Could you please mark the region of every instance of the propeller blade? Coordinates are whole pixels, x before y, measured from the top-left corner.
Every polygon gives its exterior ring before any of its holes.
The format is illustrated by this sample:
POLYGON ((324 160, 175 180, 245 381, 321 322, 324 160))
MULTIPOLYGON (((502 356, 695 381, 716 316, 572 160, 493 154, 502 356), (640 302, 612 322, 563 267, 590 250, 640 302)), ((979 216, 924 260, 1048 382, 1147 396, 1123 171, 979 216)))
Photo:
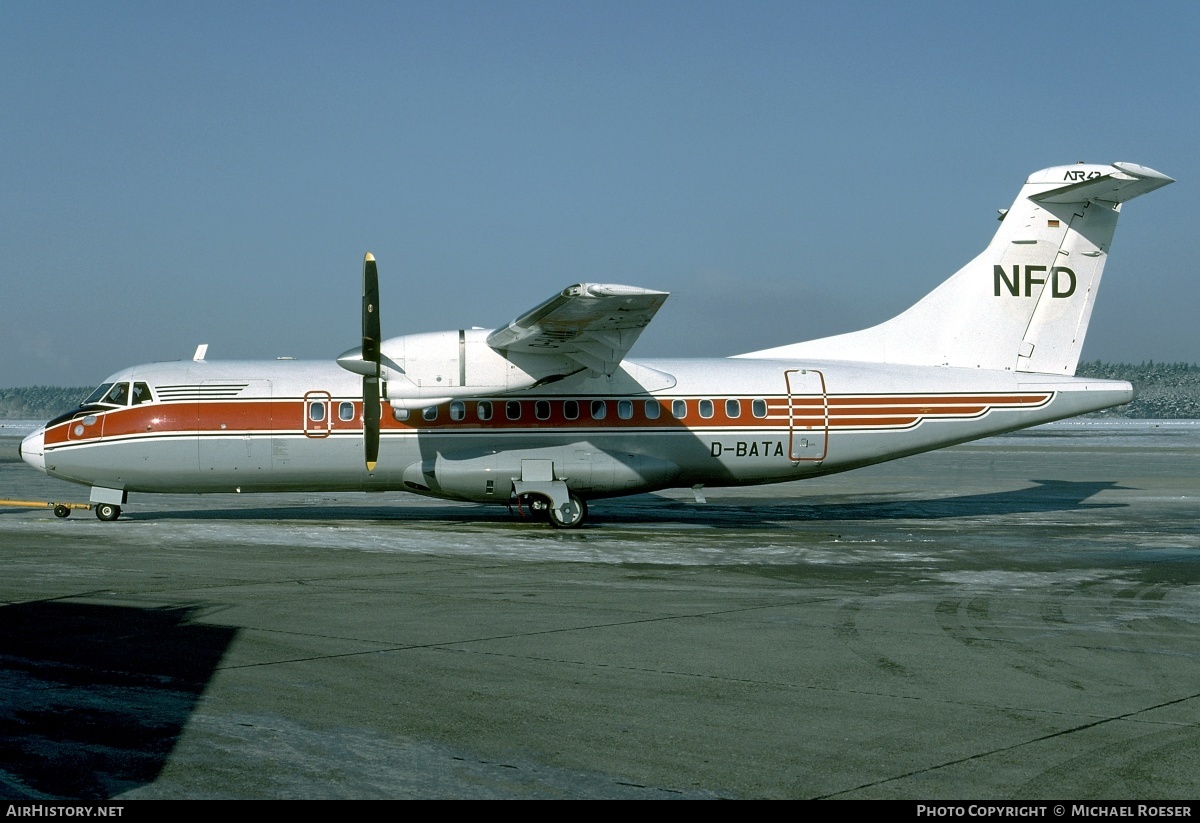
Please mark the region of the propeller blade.
POLYGON ((380 352, 381 328, 379 308, 379 290, 377 266, 374 256, 369 252, 364 257, 363 276, 362 332, 362 361, 374 364, 373 374, 369 374, 363 378, 363 418, 365 463, 368 471, 374 471, 378 460, 381 410, 380 398, 381 358, 380 352))
POLYGON ((363 382, 363 405, 364 447, 366 467, 369 472, 374 470, 378 460, 380 436, 380 419, 381 415, 379 379, 374 377, 364 377, 363 382))
POLYGON ((379 312, 379 288, 377 266, 374 256, 368 252, 364 257, 363 276, 362 333, 363 339, 362 354, 363 360, 377 363, 376 377, 378 377, 378 366, 380 358, 381 326, 379 312))

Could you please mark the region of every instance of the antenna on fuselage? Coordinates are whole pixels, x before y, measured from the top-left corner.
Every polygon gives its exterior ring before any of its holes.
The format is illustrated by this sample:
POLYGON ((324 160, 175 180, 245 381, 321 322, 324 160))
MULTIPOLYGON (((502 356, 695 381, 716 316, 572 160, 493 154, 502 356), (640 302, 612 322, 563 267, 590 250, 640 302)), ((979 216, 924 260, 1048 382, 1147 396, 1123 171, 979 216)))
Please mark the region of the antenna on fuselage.
POLYGON ((193 362, 205 362, 206 355, 208 347, 208 344, 199 344, 197 347, 193 357, 193 362))

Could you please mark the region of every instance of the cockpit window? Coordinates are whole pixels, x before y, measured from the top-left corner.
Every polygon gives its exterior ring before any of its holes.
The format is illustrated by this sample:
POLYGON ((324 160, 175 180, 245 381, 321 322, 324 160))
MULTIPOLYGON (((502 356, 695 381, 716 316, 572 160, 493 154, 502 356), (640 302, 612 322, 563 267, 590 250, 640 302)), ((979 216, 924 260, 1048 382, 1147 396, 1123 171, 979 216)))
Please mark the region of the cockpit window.
POLYGON ((82 406, 99 403, 113 387, 113 383, 105 383, 100 386, 79 405, 82 406))
POLYGON ((129 383, 117 383, 109 391, 101 402, 107 404, 123 406, 128 405, 129 389, 129 383))
POLYGON ((151 402, 153 398, 148 384, 141 382, 137 382, 133 384, 131 402, 132 405, 137 405, 143 403, 151 402))
MULTIPOLYGON (((105 383, 98 388, 80 405, 83 406, 99 404, 104 405, 127 406, 129 401, 129 383, 105 383)), ((149 389, 143 384, 137 384, 145 389, 146 399, 149 399, 149 389)), ((142 399, 136 402, 144 402, 142 399)))

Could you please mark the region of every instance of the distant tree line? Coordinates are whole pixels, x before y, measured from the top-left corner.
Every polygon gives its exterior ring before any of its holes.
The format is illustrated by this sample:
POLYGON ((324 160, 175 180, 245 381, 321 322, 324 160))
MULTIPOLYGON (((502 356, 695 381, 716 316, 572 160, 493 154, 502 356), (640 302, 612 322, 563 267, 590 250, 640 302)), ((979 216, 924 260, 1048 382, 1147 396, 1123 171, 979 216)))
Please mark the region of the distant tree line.
POLYGON ((46 420, 77 406, 93 391, 94 387, 70 387, 35 386, 31 387, 0 389, 0 419, 46 420))
POLYGON ((1134 384, 1135 398, 1130 404, 1100 412, 1088 416, 1146 419, 1200 419, 1200 365, 1182 362, 1168 363, 1143 362, 1139 364, 1115 363, 1092 361, 1079 364, 1076 376, 1124 380, 1134 384))
MULTIPOLYGON (((1092 361, 1079 364, 1077 376, 1130 381, 1135 386, 1135 399, 1127 405, 1096 413, 1089 416, 1152 419, 1174 418, 1200 419, 1200 364, 1144 362, 1137 364, 1092 361)), ((22 388, 0 389, 0 419, 19 419, 44 420, 75 407, 90 394, 94 387, 70 387, 34 386, 22 388)))

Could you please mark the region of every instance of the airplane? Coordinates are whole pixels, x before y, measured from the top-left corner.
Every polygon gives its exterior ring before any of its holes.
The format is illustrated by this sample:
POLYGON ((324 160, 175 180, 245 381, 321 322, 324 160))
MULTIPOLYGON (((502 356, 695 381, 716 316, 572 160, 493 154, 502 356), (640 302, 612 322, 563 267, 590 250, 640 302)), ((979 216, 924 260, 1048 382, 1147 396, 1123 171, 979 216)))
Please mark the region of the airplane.
POLYGON ((87 485, 99 520, 116 521, 130 493, 402 491, 452 500, 515 505, 562 529, 585 524, 590 500, 689 486, 702 503, 704 488, 765 484, 819 477, 1127 403, 1134 397, 1130 383, 1074 376, 1122 203, 1175 181, 1139 164, 1058 166, 1029 175, 986 250, 905 312, 865 330, 721 358, 628 360, 628 352, 669 295, 663 291, 613 284, 574 284, 499 329, 474 328, 382 338, 377 263, 370 253, 363 259, 362 344, 329 361, 274 360, 210 363, 202 345, 191 360, 135 366, 113 373, 80 405, 27 436, 19 447, 24 461, 48 475, 87 485))

